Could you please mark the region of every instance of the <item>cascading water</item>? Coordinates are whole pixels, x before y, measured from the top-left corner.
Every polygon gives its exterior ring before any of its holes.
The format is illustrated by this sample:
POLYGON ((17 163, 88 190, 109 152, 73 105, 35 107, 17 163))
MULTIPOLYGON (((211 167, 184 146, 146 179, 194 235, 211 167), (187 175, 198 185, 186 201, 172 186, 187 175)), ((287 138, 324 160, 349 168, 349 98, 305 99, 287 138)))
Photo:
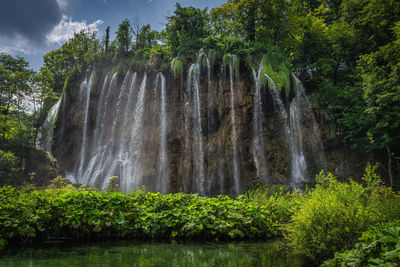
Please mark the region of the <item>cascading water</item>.
POLYGON ((133 125, 130 132, 131 132, 130 140, 128 150, 124 152, 124 164, 121 177, 122 181, 121 182, 122 190, 129 191, 142 185, 142 159, 141 159, 143 131, 144 109, 145 96, 146 90, 147 77, 147 73, 145 73, 141 84, 139 90, 136 103, 134 112, 133 125))
MULTIPOLYGON (((185 130, 189 130, 189 115, 192 120, 192 138, 193 136, 192 153, 193 163, 194 163, 192 176, 193 176, 194 185, 193 190, 198 192, 203 195, 205 192, 204 187, 205 183, 204 160, 204 153, 201 118, 202 120, 201 111, 200 79, 201 64, 201 60, 204 55, 202 50, 198 55, 195 63, 191 65, 188 74, 187 85, 187 94, 189 98, 192 97, 192 99, 186 101, 187 107, 185 117, 185 130), (191 108, 191 114, 187 113, 191 108)), ((189 143, 189 138, 185 140, 189 143)), ((190 155, 186 155, 186 157, 190 157, 190 155)), ((188 148, 188 143, 186 143, 186 144, 188 148)))
POLYGON ((87 144, 87 139, 89 111, 90 99, 92 85, 94 72, 91 73, 89 81, 86 80, 81 84, 80 93, 85 95, 85 113, 83 132, 81 148, 80 153, 80 159, 78 171, 79 177, 81 177, 83 173, 84 164, 86 164, 87 144))
MULTIPOLYGON (((224 193, 225 191, 225 182, 224 167, 224 163, 225 155, 223 149, 224 149, 224 145, 223 141, 221 137, 219 137, 218 140, 218 167, 217 171, 219 179, 219 189, 220 193, 224 193)), ((218 94, 218 121, 222 121, 223 116, 222 115, 222 107, 221 109, 224 86, 223 87, 224 82, 226 79, 226 69, 224 65, 222 63, 221 70, 221 75, 218 83, 219 87, 218 94)))
MULTIPOLYGON (((211 77, 211 68, 209 60, 207 56, 206 60, 207 66, 207 120, 208 132, 207 130, 208 140, 206 141, 210 142, 211 135, 212 133, 212 129, 214 120, 212 111, 212 107, 214 100, 212 88, 211 77)), ((208 192, 212 191, 211 190, 212 182, 211 180, 212 176, 211 168, 209 165, 207 174, 208 178, 208 192)), ((207 160, 207 162, 211 162, 212 158, 212 151, 211 147, 208 147, 207 160)))
POLYGON ((159 186, 159 190, 164 193, 167 193, 169 189, 168 187, 169 177, 169 171, 168 167, 169 163, 168 161, 167 144, 167 122, 166 99, 166 81, 164 75, 160 72, 157 77, 161 79, 161 110, 160 115, 161 119, 160 142, 159 162, 158 167, 158 175, 157 173, 159 183, 161 183, 161 186, 159 186))
MULTIPOLYGON (((253 69, 255 87, 247 86, 247 80, 242 80, 239 87, 239 62, 237 56, 224 57, 220 73, 212 74, 212 67, 216 65, 211 63, 207 55, 200 51, 194 63, 188 67, 186 79, 179 75, 180 83, 173 83, 178 78, 168 79, 173 73, 174 64, 186 64, 176 60, 171 65, 170 73, 137 73, 129 70, 123 77, 121 73, 109 74, 98 70, 95 77, 104 77, 104 80, 93 82, 93 75, 83 81, 78 95, 68 94, 68 105, 64 104, 62 120, 74 124, 65 126, 65 146, 54 152, 60 158, 60 165, 64 164, 67 172, 71 172, 78 183, 91 185, 103 189, 107 189, 110 176, 117 176, 121 190, 126 192, 145 186, 146 190, 167 193, 180 190, 197 193, 201 195, 228 193, 235 195, 240 194, 243 187, 255 181, 255 171, 261 180, 267 180, 271 174, 284 175, 278 171, 290 168, 291 181, 293 185, 306 181, 309 174, 314 172, 312 157, 308 154, 311 149, 309 138, 315 140, 315 151, 323 152, 319 136, 303 136, 302 132, 311 129, 311 121, 308 116, 312 113, 300 82, 294 77, 297 87, 297 93, 290 104, 290 109, 285 109, 276 87, 271 78, 264 74, 262 62, 257 72, 253 69), (274 108, 282 119, 288 144, 281 150, 281 139, 266 139, 266 135, 276 119, 263 113, 269 111, 269 106, 262 106, 271 98, 262 98, 262 80, 266 77, 269 81, 274 108), (82 129, 81 138, 74 142, 70 129, 82 129), (268 161, 281 163, 276 169, 273 164, 268 165, 268 161), (69 155, 62 156, 62 151, 72 151, 69 155), (98 88, 91 89, 92 84, 99 84, 98 88), (77 121, 74 117, 81 117, 82 121, 77 121)), ((49 114, 49 120, 54 120, 55 116, 53 107, 49 114)), ((314 119, 313 132, 319 130, 314 119)))
POLYGON ((326 169, 326 162, 324 150, 318 125, 315 118, 314 114, 311 108, 311 105, 306 96, 304 88, 300 80, 294 75, 293 76, 295 82, 297 90, 297 94, 299 94, 303 104, 299 106, 302 108, 302 112, 311 118, 312 122, 311 135, 312 149, 314 157, 317 161, 316 164, 319 168, 326 169))
POLYGON ((109 82, 109 72, 105 78, 102 88, 96 115, 96 122, 92 144, 94 144, 90 152, 90 160, 85 172, 81 177, 79 174, 75 174, 77 180, 82 183, 85 184, 93 183, 97 181, 97 177, 101 174, 103 169, 102 165, 100 165, 104 163, 104 158, 106 146, 104 144, 104 133, 107 107, 108 93, 116 86, 117 78, 116 72, 109 82))
MULTIPOLYGON (((290 104, 290 115, 289 119, 288 116, 274 82, 266 73, 265 75, 271 85, 271 92, 274 103, 279 112, 280 116, 284 123, 285 134, 289 143, 291 160, 291 184, 293 188, 298 188, 298 184, 308 181, 308 172, 306 159, 304 155, 302 127, 302 119, 303 115, 311 116, 313 123, 313 129, 318 129, 317 125, 303 88, 299 80, 294 76, 296 83, 297 91, 296 95, 292 100, 290 104)), ((315 153, 323 152, 322 144, 319 133, 313 130, 313 133, 309 133, 314 141, 320 149, 320 151, 315 153)), ((318 164, 323 168, 323 164, 318 164)))
POLYGON ((291 166, 291 183, 295 185, 307 181, 307 166, 306 161, 303 150, 303 138, 301 126, 302 113, 301 104, 301 93, 298 91, 293 99, 290 104, 290 121, 289 119, 290 138, 291 166))
POLYGON ((253 159, 255 163, 257 171, 257 178, 263 178, 268 177, 268 170, 265 157, 265 145, 263 124, 262 98, 261 100, 261 81, 263 70, 263 65, 261 60, 257 75, 254 69, 252 69, 255 82, 255 91, 253 97, 253 159))
POLYGON ((232 55, 232 58, 231 58, 229 67, 230 71, 230 91, 231 117, 232 135, 233 157, 232 162, 233 160, 233 167, 234 185, 234 189, 236 194, 240 194, 240 173, 239 168, 238 149, 237 145, 238 141, 237 136, 236 122, 235 99, 235 83, 236 77, 238 80, 239 75, 236 71, 234 67, 234 61, 236 57, 235 55, 232 55))
POLYGON ((290 104, 290 119, 288 124, 288 118, 287 114, 280 97, 275 84, 271 77, 270 78, 266 73, 265 76, 269 81, 271 86, 271 92, 275 106, 276 106, 279 112, 280 116, 284 123, 284 127, 287 141, 289 142, 291 163, 291 183, 295 188, 297 184, 307 181, 307 169, 306 160, 304 156, 303 147, 303 142, 301 124, 301 114, 300 99, 301 95, 297 94, 290 104))
POLYGON ((38 138, 39 142, 38 147, 49 153, 50 157, 53 158, 55 157, 52 155, 53 133, 57 116, 60 107, 60 103, 64 100, 64 95, 62 95, 56 103, 49 111, 39 134, 38 133, 38 138))

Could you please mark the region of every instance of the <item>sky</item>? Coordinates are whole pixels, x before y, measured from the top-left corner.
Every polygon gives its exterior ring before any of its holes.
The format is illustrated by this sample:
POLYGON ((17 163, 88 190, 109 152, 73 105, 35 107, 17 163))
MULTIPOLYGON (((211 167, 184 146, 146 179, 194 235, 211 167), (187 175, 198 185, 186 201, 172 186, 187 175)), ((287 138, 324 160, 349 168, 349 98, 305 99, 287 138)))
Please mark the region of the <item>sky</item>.
POLYGON ((103 37, 107 26, 111 26, 111 32, 115 33, 120 23, 125 19, 133 19, 138 17, 141 24, 150 24, 153 29, 158 30, 163 29, 167 16, 172 14, 177 1, 181 6, 193 6, 199 8, 211 8, 221 5, 226 0, 2 0, 0 4, 0 53, 7 53, 14 56, 18 55, 23 57, 30 63, 30 67, 38 71, 43 63, 43 55, 52 50, 58 48, 66 41, 73 36, 73 32, 78 32, 82 29, 98 31, 99 38, 103 37))

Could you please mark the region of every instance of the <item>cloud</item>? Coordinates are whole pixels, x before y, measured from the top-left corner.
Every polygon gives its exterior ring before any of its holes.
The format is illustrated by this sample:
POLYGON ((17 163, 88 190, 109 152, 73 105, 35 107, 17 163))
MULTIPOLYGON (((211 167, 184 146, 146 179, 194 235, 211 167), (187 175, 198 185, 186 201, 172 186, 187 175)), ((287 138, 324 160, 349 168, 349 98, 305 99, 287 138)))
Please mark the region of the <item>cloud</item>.
POLYGON ((59 22, 62 18, 61 7, 65 8, 67 3, 66 0, 11 0, 9 1, 2 1, 0 11, 0 35, 1 39, 18 39, 20 40, 25 39, 29 42, 36 45, 40 45, 44 43, 46 39, 46 34, 52 30, 59 22))
POLYGON ((27 55, 31 55, 32 53, 32 51, 31 50, 19 47, 7 46, 0 46, 0 53, 3 53, 13 55, 23 54, 27 55))
POLYGON ((97 20, 90 24, 87 24, 85 20, 79 21, 72 21, 72 18, 65 15, 64 14, 61 20, 58 25, 55 26, 51 32, 46 35, 46 38, 49 43, 61 43, 68 40, 73 37, 74 33, 79 32, 82 30, 85 30, 90 32, 97 31, 98 26, 104 22, 101 20, 97 20))
POLYGON ((66 0, 56 0, 58 5, 59 5, 59 6, 61 10, 65 10, 67 7, 68 1, 66 0))

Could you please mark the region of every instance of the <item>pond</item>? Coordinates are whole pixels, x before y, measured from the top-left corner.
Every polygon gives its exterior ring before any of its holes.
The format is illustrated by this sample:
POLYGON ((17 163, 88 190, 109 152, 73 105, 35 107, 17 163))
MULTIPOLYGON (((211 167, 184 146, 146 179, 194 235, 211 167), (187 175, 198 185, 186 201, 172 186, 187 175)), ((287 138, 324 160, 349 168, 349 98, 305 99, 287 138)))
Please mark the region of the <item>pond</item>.
POLYGON ((29 248, 10 248, 1 253, 0 258, 0 266, 77 266, 160 266, 164 267, 171 266, 248 266, 301 266, 302 263, 300 258, 286 255, 282 249, 278 242, 257 242, 213 243, 171 243, 149 242, 123 241, 109 241, 84 244, 48 243, 30 246, 29 248))

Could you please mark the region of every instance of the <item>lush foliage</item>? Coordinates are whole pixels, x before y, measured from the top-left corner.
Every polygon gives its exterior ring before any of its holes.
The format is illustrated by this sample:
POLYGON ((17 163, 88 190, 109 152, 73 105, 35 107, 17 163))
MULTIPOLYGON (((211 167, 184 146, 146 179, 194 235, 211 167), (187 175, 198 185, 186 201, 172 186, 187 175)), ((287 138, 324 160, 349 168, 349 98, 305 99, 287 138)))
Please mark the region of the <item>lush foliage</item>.
POLYGON ((286 237, 293 248, 295 253, 303 254, 317 261, 328 258, 333 255, 333 252, 351 248, 360 236, 362 232, 375 224, 400 217, 400 212, 399 208, 400 202, 398 196, 386 188, 381 186, 379 179, 375 173, 376 167, 368 166, 364 178, 366 185, 364 186, 353 181, 346 183, 339 182, 332 174, 325 174, 321 172, 317 177, 317 186, 304 196, 304 201, 292 217, 290 223, 285 227, 286 237), (394 209, 398 213, 393 213, 394 209))
MULTIPOLYGON (((270 217, 271 211, 265 206, 248 201, 243 197, 232 199, 227 196, 220 196, 216 198, 206 198, 183 193, 163 195, 156 193, 146 193, 141 190, 128 194, 113 192, 86 191, 84 187, 77 190, 70 185, 62 189, 49 189, 45 190, 17 189, 10 187, 4 187, 0 189, 1 208, 0 213, 0 238, 9 242, 29 241, 36 238, 57 237, 66 237, 90 239, 95 238, 149 238, 209 240, 238 239, 248 238, 257 239, 267 239, 278 234, 270 217)), ((62 183, 62 179, 58 178, 54 185, 62 183)))
POLYGON ((340 253, 335 253, 335 257, 323 263, 322 266, 328 267, 332 266, 395 266, 400 264, 400 221, 388 223, 383 226, 375 227, 363 233, 359 243, 357 243, 353 249, 340 253))
POLYGON ((51 75, 49 71, 44 68, 38 73, 28 68, 28 63, 23 58, 10 56, 5 54, 0 54, 0 184, 18 184, 24 180, 29 180, 29 173, 27 170, 32 164, 32 157, 36 155, 36 146, 38 143, 38 130, 46 116, 47 111, 55 98, 51 85, 51 75))

